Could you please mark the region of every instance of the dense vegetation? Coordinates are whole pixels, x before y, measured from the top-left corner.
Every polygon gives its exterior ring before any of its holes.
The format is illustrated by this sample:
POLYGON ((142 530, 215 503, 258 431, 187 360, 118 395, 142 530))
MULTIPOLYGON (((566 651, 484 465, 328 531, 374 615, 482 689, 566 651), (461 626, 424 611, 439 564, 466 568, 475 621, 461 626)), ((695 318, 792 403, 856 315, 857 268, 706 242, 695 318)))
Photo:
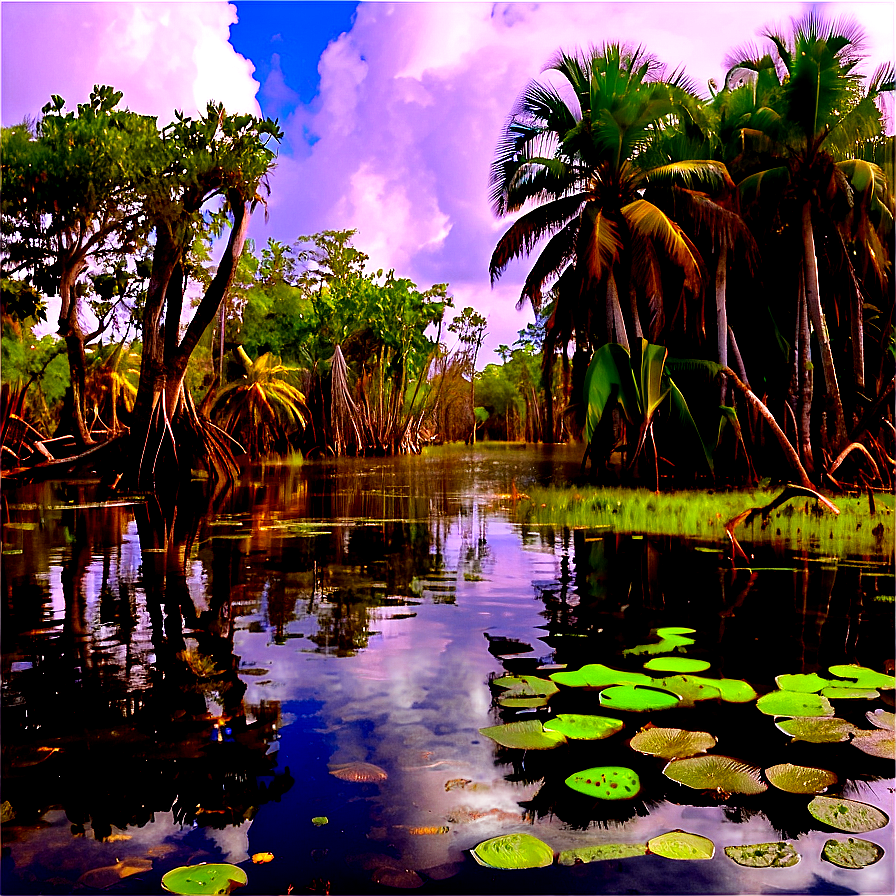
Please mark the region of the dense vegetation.
POLYGON ((392 271, 371 271, 352 231, 328 231, 257 249, 245 236, 250 212, 260 201, 280 133, 276 122, 228 114, 216 104, 195 121, 180 115, 167 127, 119 107, 121 94, 103 86, 73 112, 55 95, 37 122, 3 130, 3 467, 15 476, 87 465, 143 486, 202 467, 221 480, 236 474, 236 457, 300 451, 306 455, 416 453, 425 442, 490 439, 554 442, 584 438, 594 474, 605 481, 748 482, 770 475, 814 485, 892 487, 894 356, 892 265, 894 145, 879 100, 895 88, 892 64, 862 76, 861 34, 810 14, 785 34, 766 32, 768 47, 732 50, 724 85, 703 99, 681 70, 670 74, 647 52, 616 45, 556 56, 546 77, 530 82, 514 108, 493 161, 491 198, 497 215, 517 215, 493 252, 490 273, 497 280, 514 258, 534 256, 519 302, 531 302, 537 319, 478 373, 487 320, 471 307, 445 320, 452 303, 446 283, 423 289, 392 271), (60 296, 59 339, 33 335, 51 295, 60 296), (216 238, 227 244, 215 263, 210 248, 216 238))

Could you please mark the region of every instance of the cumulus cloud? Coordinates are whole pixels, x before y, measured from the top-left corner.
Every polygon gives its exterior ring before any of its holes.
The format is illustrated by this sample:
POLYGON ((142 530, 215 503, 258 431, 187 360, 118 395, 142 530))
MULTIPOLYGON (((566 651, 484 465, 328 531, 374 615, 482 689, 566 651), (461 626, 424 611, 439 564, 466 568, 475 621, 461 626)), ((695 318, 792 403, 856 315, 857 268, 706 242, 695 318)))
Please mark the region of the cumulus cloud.
POLYGON ((94 84, 109 84, 124 92, 124 103, 134 111, 158 116, 161 122, 170 121, 176 108, 190 115, 204 110, 208 100, 222 101, 229 112, 261 112, 255 97, 259 85, 253 78, 254 64, 236 53, 229 41, 229 28, 236 20, 236 8, 227 2, 89 3, 7 3, 2 6, 2 124, 11 125, 26 116, 36 117, 53 92, 64 97, 70 107, 86 100, 94 84))
MULTIPOLYGON (((371 256, 372 267, 393 268, 423 286, 448 281, 459 308, 471 303, 489 316, 488 348, 511 342, 531 318, 531 309, 513 310, 527 269, 526 263, 512 265, 493 290, 488 283, 488 260, 496 241, 509 222, 495 220, 488 203, 489 167, 501 130, 514 103, 528 81, 538 76, 558 48, 572 49, 610 41, 638 42, 672 68, 682 65, 703 91, 710 77, 722 81, 726 52, 756 37, 761 26, 802 14, 804 3, 736 3, 380 3, 360 5, 353 28, 330 44, 320 59, 320 94, 311 108, 301 109, 284 123, 292 156, 284 156, 274 177, 269 227, 256 226, 257 239, 271 235, 288 242, 305 233, 338 228, 357 228, 356 245, 371 256)), ((833 4, 824 10, 835 17, 845 12, 857 16, 879 45, 869 47, 874 61, 892 58, 892 9, 879 3, 833 4)))

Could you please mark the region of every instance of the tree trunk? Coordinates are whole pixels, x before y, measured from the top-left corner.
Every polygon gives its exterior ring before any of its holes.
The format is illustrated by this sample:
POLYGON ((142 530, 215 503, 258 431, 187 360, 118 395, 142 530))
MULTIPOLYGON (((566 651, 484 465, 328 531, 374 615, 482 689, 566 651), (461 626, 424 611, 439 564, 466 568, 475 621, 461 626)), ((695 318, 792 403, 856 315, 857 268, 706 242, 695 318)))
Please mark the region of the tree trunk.
POLYGON ((76 294, 76 279, 84 267, 83 261, 75 260, 70 267, 64 270, 60 278, 59 290, 61 301, 59 324, 59 334, 65 341, 70 370, 72 398, 70 428, 80 448, 84 448, 94 444, 86 420, 86 359, 84 343, 85 339, 78 317, 78 300, 76 294))
POLYGON ((719 364, 724 367, 728 366, 728 331, 726 293, 727 269, 727 246, 722 240, 717 260, 715 282, 715 291, 717 322, 717 338, 718 360, 719 364))
POLYGON ((606 286, 606 309, 608 342, 614 342, 623 346, 626 350, 630 348, 619 299, 615 278, 611 270, 606 286))
POLYGON ((543 359, 541 385, 544 398, 542 432, 542 442, 551 443, 555 442, 554 431, 554 408, 553 395, 554 363, 555 357, 552 348, 543 359))
POLYGON ((804 287, 804 281, 801 277, 799 292, 798 339, 797 397, 798 446, 802 462, 810 473, 814 471, 814 462, 812 450, 811 425, 811 410, 813 391, 813 370, 811 362, 811 339, 807 296, 804 287))

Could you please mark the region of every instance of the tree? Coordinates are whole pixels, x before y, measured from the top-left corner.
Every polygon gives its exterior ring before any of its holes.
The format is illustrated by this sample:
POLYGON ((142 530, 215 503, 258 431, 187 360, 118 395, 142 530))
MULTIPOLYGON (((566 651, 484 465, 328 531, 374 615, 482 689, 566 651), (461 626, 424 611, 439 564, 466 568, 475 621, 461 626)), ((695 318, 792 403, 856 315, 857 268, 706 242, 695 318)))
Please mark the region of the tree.
POLYGON ((464 358, 464 366, 470 381, 470 400, 471 428, 470 443, 475 445, 477 424, 475 402, 475 378, 477 357, 486 333, 487 322, 486 318, 474 310, 471 306, 467 306, 462 311, 449 325, 448 330, 456 334, 461 345, 464 358))

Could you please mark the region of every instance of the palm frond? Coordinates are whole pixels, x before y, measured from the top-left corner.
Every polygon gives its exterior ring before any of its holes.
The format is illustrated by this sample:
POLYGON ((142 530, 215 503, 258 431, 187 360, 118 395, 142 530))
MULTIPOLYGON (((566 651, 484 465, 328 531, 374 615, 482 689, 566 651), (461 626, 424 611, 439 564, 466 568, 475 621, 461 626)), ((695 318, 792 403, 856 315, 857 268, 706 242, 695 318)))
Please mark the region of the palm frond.
POLYGON ((681 187, 691 190, 701 190, 706 192, 725 193, 735 190, 735 185, 724 163, 712 160, 685 160, 671 163, 654 168, 643 175, 645 183, 652 186, 681 187))
POLYGON ((544 285, 570 264, 576 256, 577 240, 581 219, 577 216, 551 238, 539 255, 528 274, 516 306, 519 310, 528 299, 535 312, 539 312, 541 308, 544 285))
POLYGON ((607 276, 619 255, 621 247, 619 230, 612 220, 597 207, 596 203, 592 202, 586 205, 582 212, 582 219, 578 234, 576 253, 577 259, 577 266, 585 282, 600 282, 607 276))

